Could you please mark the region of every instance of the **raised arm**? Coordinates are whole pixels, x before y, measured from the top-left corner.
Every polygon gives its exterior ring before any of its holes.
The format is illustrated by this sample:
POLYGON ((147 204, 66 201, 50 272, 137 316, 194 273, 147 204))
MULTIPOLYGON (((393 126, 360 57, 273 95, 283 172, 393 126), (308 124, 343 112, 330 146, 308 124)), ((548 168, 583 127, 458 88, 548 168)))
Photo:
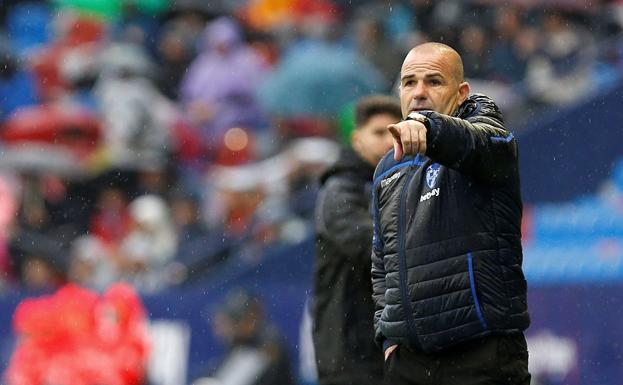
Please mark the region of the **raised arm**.
POLYGON ((493 181, 501 181, 509 175, 509 171, 515 171, 517 160, 517 144, 512 134, 506 130, 500 111, 491 99, 483 95, 471 95, 461 107, 457 118, 432 111, 422 111, 416 114, 410 114, 411 118, 389 127, 394 139, 395 156, 422 154, 446 166, 482 179, 493 181))

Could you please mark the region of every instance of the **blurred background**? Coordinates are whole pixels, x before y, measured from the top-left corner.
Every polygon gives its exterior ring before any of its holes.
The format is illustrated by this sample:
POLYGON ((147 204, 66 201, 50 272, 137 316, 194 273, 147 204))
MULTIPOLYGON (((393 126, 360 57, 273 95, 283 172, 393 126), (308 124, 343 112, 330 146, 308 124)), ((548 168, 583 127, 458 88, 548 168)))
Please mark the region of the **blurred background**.
POLYGON ((0 8, 0 367, 6 384, 220 384, 207 376, 221 377, 221 384, 315 384, 307 304, 312 299, 313 215, 318 176, 335 158, 340 144, 346 144, 353 126, 352 105, 358 97, 374 93, 394 94, 403 57, 414 45, 431 40, 445 42, 460 51, 472 89, 495 98, 519 142, 524 203, 524 267, 528 282, 532 326, 527 332, 534 385, 619 385, 623 376, 623 138, 623 2, 575 0, 374 1, 318 0, 69 0, 35 1, 2 0, 0 8), (122 375, 80 380, 76 373, 120 367, 122 375), (262 373, 269 366, 273 375, 255 383, 239 373, 262 373), (25 348, 15 343, 34 336, 45 342, 25 348))

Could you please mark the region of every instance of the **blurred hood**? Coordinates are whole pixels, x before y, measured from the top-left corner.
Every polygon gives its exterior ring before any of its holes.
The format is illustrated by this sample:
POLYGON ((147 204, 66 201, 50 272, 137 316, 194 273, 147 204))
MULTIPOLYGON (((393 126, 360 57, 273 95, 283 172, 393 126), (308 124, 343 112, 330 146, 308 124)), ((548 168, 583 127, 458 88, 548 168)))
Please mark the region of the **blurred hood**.
POLYGON ((236 48, 242 44, 242 33, 237 23, 233 19, 226 17, 220 17, 209 24, 204 31, 203 35, 204 49, 208 51, 216 50, 220 46, 224 46, 230 49, 236 48))

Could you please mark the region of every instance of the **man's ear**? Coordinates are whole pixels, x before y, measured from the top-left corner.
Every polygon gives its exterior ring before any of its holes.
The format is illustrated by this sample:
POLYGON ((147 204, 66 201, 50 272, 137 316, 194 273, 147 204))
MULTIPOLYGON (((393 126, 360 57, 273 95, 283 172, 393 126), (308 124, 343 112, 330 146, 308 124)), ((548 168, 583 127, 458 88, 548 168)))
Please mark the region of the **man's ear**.
POLYGON ((459 86, 459 106, 469 97, 470 91, 470 86, 468 82, 462 82, 459 86))

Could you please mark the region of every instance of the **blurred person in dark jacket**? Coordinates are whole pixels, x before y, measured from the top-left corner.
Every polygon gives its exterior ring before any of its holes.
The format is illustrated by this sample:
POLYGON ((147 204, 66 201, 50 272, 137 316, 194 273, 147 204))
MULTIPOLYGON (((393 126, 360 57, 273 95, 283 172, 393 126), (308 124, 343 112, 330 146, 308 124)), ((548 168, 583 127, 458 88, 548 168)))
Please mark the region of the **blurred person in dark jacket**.
POLYGON ((159 85, 162 92, 169 98, 173 100, 177 100, 179 96, 179 85, 183 78, 192 60, 194 53, 195 38, 189 26, 178 20, 172 20, 163 26, 158 42, 158 55, 160 67, 159 85))
POLYGON ((520 44, 518 44, 518 40, 525 40, 527 36, 527 26, 522 19, 522 13, 518 8, 510 6, 502 6, 495 10, 493 34, 496 38, 491 41, 491 53, 490 58, 491 72, 488 77, 499 81, 512 84, 520 82, 524 79, 529 58, 534 52, 535 48, 527 49, 520 44))
POLYGON ((522 270, 521 224, 522 204, 519 187, 518 153, 517 142, 505 126, 500 110, 490 98, 481 94, 470 95, 470 85, 464 81, 461 57, 448 45, 437 43, 426 43, 413 48, 405 59, 401 71, 400 95, 403 120, 388 127, 394 138, 394 150, 385 155, 375 170, 373 193, 374 229, 372 263, 372 278, 375 306, 375 340, 385 349, 385 384, 408 384, 481 385, 488 384, 525 385, 530 383, 527 346, 523 332, 530 324, 527 308, 526 283, 522 270))
POLYGON ((391 148, 391 136, 385 127, 400 120, 401 116, 399 104, 393 98, 385 96, 372 96, 359 100, 355 110, 355 129, 351 136, 352 149, 343 149, 336 163, 321 176, 321 188, 316 207, 317 229, 314 319, 313 337, 320 385, 349 384, 355 385, 378 384, 382 381, 382 352, 373 343, 373 316, 374 308, 371 296, 370 258, 372 233, 372 221, 370 213, 370 195, 374 168, 383 155, 391 148))
POLYGON ((57 287, 64 281, 67 261, 66 257, 68 244, 79 230, 76 224, 80 216, 80 204, 76 204, 76 197, 69 187, 68 182, 52 174, 36 175, 30 172, 24 172, 19 179, 13 181, 19 194, 14 221, 8 230, 8 251, 12 268, 18 275, 22 284, 29 289, 48 289, 57 287))
POLYGON ((583 27, 575 23, 568 17, 562 13, 556 12, 550 12, 542 16, 542 26, 538 40, 539 46, 528 62, 526 70, 526 82, 529 94, 534 102, 547 105, 568 105, 582 99, 595 90, 596 83, 593 76, 597 50, 591 34, 583 27))
POLYGON ((291 385, 295 383, 291 374, 289 358, 281 343, 280 338, 276 330, 266 322, 264 306, 261 300, 244 289, 233 289, 226 296, 215 316, 213 326, 214 331, 217 337, 222 340, 226 348, 224 359, 218 364, 210 377, 200 378, 194 381, 192 385, 291 385))
POLYGON ((465 77, 472 79, 487 79, 491 77, 492 71, 491 61, 490 57, 487 53, 488 42, 485 29, 477 24, 471 24, 466 26, 460 37, 461 49, 462 58, 465 70, 465 77))
POLYGON ((51 290, 60 286, 65 280, 66 264, 65 251, 56 240, 43 234, 25 230, 15 235, 9 244, 9 252, 11 256, 13 266, 19 277, 21 286, 27 290, 51 290))

